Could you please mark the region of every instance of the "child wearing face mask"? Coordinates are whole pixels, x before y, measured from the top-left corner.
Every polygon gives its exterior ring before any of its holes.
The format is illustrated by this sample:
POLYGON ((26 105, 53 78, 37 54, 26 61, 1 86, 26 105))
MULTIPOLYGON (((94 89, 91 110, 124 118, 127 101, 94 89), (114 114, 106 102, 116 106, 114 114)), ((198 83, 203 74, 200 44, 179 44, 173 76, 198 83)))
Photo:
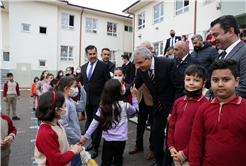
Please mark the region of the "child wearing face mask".
POLYGON ((52 74, 47 74, 46 79, 47 83, 43 85, 43 93, 45 93, 49 91, 52 87, 51 85, 51 81, 54 79, 54 75, 52 74))
POLYGON ((67 67, 66 70, 66 75, 64 76, 74 76, 75 77, 74 73, 73 75, 74 71, 74 67, 67 67))
POLYGON ((35 161, 40 165, 48 165, 52 166, 61 165, 69 166, 71 160, 83 150, 83 148, 75 143, 73 145, 69 146, 66 133, 64 128, 58 120, 63 119, 67 116, 67 111, 65 99, 63 93, 53 91, 43 94, 39 101, 39 105, 35 114, 39 121, 43 121, 41 124, 37 134, 36 141, 34 156, 35 156, 35 161))
POLYGON ((46 79, 47 74, 49 74, 48 70, 44 70, 41 75, 40 80, 40 82, 39 80, 36 87, 36 91, 38 95, 38 101, 40 97, 41 97, 43 93, 43 85, 47 82, 46 79))
MULTIPOLYGON (((65 76, 60 79, 59 84, 54 88, 57 90, 61 91, 63 94, 65 98, 67 109, 68 114, 66 118, 58 121, 62 123, 62 124, 66 131, 67 137, 67 138, 69 145, 72 145, 77 143, 80 142, 81 136, 81 131, 79 121, 77 115, 77 111, 81 112, 85 110, 85 107, 86 103, 84 102, 76 102, 70 97, 74 97, 78 95, 78 90, 77 81, 75 77, 71 76, 65 76)), ((80 155, 76 155, 72 161, 71 164, 73 166, 80 166, 82 165, 80 155)), ((86 98, 85 95, 86 97, 85 91, 82 89, 80 98, 86 98)))
POLYGON ((40 80, 38 79, 40 78, 36 77, 35 76, 34 81, 32 84, 30 92, 30 95, 33 101, 33 111, 35 111, 35 103, 37 96, 36 88, 37 84, 37 82, 40 80))
POLYGON ((57 75, 56 79, 59 80, 63 77, 63 71, 61 70, 60 69, 57 75))

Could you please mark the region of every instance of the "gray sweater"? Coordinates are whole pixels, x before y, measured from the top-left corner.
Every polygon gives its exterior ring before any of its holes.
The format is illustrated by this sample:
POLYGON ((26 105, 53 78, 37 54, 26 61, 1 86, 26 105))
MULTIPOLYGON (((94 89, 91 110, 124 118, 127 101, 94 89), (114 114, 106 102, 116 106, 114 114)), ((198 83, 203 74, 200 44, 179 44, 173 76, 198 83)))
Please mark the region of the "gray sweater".
POLYGON ((38 81, 36 88, 36 91, 39 97, 40 96, 43 94, 43 85, 46 84, 46 80, 45 77, 42 81, 38 81))

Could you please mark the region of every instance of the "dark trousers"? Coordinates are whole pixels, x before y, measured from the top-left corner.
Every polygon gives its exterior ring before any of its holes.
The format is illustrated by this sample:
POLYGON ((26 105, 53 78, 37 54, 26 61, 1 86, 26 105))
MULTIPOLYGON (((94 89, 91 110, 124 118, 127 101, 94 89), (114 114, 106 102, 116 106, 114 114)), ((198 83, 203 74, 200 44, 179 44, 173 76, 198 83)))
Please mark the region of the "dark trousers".
MULTIPOLYGON (((98 107, 97 105, 93 105, 89 104, 90 105, 86 105, 86 109, 87 119, 85 126, 86 130, 88 129, 93 119, 94 118, 95 118, 98 107)), ((98 146, 99 148, 102 132, 100 126, 98 126, 96 130, 93 133, 91 137, 92 139, 92 144, 94 149, 98 149, 98 146)))
POLYGON ((164 130, 166 126, 167 120, 167 116, 164 115, 162 111, 157 110, 155 114, 153 116, 153 123, 152 132, 153 138, 154 152, 156 160, 156 164, 157 164, 161 165, 164 155, 164 130))
MULTIPOLYGON (((151 106, 147 106, 144 101, 144 98, 142 98, 141 102, 139 104, 138 121, 137 128, 137 132, 136 147, 142 148, 143 146, 143 137, 146 125, 146 121, 149 114, 149 119, 151 128, 152 130, 153 118, 153 107, 151 106)), ((152 151, 153 151, 153 145, 152 136, 152 132, 150 131, 149 143, 150 143, 149 149, 152 151)))
POLYGON ((173 160, 173 158, 169 155, 171 155, 167 144, 168 135, 169 123, 167 123, 167 129, 166 138, 165 145, 166 145, 164 158, 162 162, 162 165, 160 166, 172 166, 173 160))
POLYGON ((104 140, 102 154, 102 162, 101 166, 111 166, 113 157, 114 155, 114 160, 115 166, 122 166, 123 164, 123 155, 125 147, 126 141, 108 141, 104 140))

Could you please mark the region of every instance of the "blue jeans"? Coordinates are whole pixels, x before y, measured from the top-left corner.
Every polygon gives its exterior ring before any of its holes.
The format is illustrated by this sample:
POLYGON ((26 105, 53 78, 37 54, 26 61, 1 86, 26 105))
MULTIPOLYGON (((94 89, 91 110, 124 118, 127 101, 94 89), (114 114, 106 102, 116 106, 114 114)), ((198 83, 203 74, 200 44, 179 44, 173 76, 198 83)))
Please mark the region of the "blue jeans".
POLYGON ((82 164, 80 154, 76 155, 75 155, 71 162, 71 166, 82 166, 82 164))

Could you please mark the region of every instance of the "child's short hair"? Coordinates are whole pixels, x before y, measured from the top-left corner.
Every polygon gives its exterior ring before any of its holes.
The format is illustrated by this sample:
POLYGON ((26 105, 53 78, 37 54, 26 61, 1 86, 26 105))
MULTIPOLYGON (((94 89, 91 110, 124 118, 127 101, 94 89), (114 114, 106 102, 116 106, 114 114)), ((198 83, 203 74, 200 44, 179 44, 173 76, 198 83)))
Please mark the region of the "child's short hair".
POLYGON ((124 68, 120 67, 116 67, 114 70, 114 71, 119 70, 121 70, 124 75, 126 75, 125 70, 124 68))
POLYGON ((46 79, 47 79, 51 76, 55 77, 54 76, 54 75, 50 73, 46 75, 46 79))
POLYGON ((51 85, 53 88, 53 84, 58 84, 56 83, 60 80, 56 79, 53 79, 50 84, 51 84, 51 85))
POLYGON ((13 76, 13 74, 11 73, 7 73, 7 77, 13 76))
POLYGON ((215 70, 222 69, 228 69, 232 71, 230 72, 234 75, 235 79, 238 77, 238 69, 237 62, 233 60, 225 59, 219 59, 221 60, 217 60, 210 65, 209 70, 212 76, 212 72, 215 70))
POLYGON ((65 76, 61 78, 59 82, 59 85, 55 87, 55 90, 63 92, 65 87, 69 87, 73 85, 74 81, 77 81, 75 77, 73 76, 65 76))
POLYGON ((61 108, 65 101, 64 95, 61 93, 56 91, 50 91, 52 92, 47 92, 43 94, 39 100, 38 108, 37 109, 35 115, 38 119, 38 120, 43 121, 52 121, 54 117, 55 118, 58 117, 55 113, 55 109, 56 107, 61 108), (53 107, 53 104, 54 96, 53 92, 55 93, 55 102, 53 107))
POLYGON ((203 82, 205 81, 207 77, 207 73, 205 68, 197 64, 193 64, 189 66, 188 66, 186 70, 185 71, 185 75, 189 75, 187 76, 193 75, 195 76, 196 75, 201 78, 202 78, 203 82))
POLYGON ((39 79, 38 77, 35 77, 34 80, 35 83, 36 79, 40 80, 39 79))

